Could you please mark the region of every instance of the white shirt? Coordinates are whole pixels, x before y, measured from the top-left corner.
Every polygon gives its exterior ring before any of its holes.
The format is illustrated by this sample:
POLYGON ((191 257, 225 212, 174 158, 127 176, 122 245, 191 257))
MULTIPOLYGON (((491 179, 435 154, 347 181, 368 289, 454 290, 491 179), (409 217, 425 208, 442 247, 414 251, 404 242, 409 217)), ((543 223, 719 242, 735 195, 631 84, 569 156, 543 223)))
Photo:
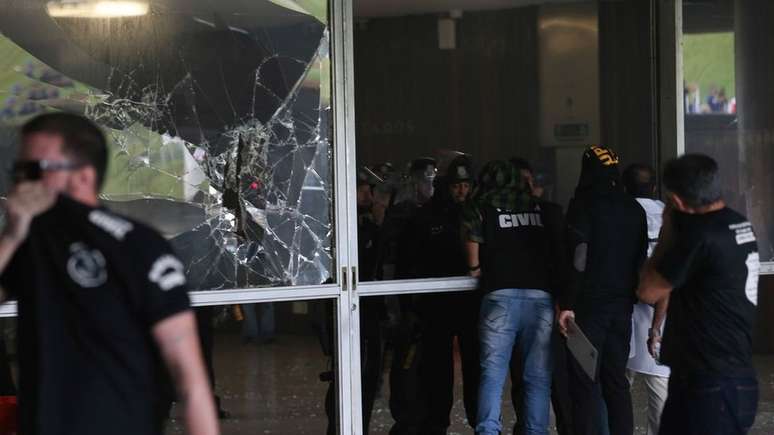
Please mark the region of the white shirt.
MULTIPOLYGON (((632 317, 632 332, 630 358, 626 367, 636 372, 655 376, 669 377, 670 369, 666 366, 658 364, 650 354, 647 347, 648 331, 651 326, 654 313, 654 308, 649 305, 640 302, 635 305, 632 317)), ((637 198, 638 203, 642 206, 646 213, 649 239, 648 256, 651 255, 658 239, 662 223, 662 216, 664 208, 664 202, 645 198, 637 198)), ((661 328, 663 333, 663 322, 661 328)))

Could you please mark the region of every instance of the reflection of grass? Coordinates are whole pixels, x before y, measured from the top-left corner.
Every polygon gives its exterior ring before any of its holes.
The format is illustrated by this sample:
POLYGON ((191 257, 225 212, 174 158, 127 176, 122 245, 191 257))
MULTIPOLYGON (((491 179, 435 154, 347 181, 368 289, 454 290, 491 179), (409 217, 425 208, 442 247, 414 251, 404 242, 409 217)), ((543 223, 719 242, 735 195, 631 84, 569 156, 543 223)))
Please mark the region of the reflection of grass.
POLYGON ((725 89, 728 100, 735 96, 735 66, 734 35, 731 31, 723 33, 685 34, 683 43, 684 75, 686 84, 699 84, 702 97, 702 103, 704 103, 713 86, 719 89, 725 89))
MULTIPOLYGON (((123 131, 105 129, 111 148, 108 176, 104 190, 105 195, 130 197, 153 196, 182 199, 184 190, 182 178, 185 170, 183 153, 187 152, 181 142, 164 146, 160 135, 140 125, 135 125, 123 131), (143 159, 151 163, 143 165, 143 159)), ((13 107, 15 114, 0 121, 15 127, 19 126, 37 113, 55 110, 47 105, 59 101, 77 101, 88 104, 98 104, 100 91, 74 81, 68 87, 58 87, 29 77, 25 72, 31 72, 34 77, 38 77, 44 72, 55 72, 50 68, 7 38, 0 35, 0 111, 4 107, 6 100, 16 95, 13 107), (35 112, 22 115, 18 114, 18 108, 30 101, 29 94, 36 89, 56 90, 60 93, 55 100, 40 100, 35 112)), ((1 156, 0 163, 4 163, 13 156, 1 156)))
POLYGON ((140 196, 157 196, 178 199, 182 199, 183 195, 184 158, 182 146, 169 145, 164 146, 160 135, 147 129, 140 125, 135 124, 127 130, 121 131, 109 131, 110 136, 120 136, 120 140, 124 146, 124 150, 115 145, 111 145, 111 158, 107 181, 103 191, 105 195, 133 197, 140 196))
POLYGON ((327 0, 269 0, 278 5, 302 13, 306 13, 315 17, 321 22, 325 24, 328 22, 327 15, 327 7, 328 5, 327 0))

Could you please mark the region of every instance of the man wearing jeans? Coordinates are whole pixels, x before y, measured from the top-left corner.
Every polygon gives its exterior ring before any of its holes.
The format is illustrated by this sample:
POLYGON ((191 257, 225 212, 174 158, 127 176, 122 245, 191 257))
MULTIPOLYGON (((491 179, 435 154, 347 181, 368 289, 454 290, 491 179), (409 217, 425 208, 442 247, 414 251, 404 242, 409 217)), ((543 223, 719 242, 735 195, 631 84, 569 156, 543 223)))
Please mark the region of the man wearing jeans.
POLYGON ((548 434, 552 368, 551 341, 554 318, 553 294, 564 287, 556 280, 564 275, 561 270, 564 250, 562 239, 564 228, 560 206, 539 200, 531 195, 528 187, 512 164, 496 161, 487 165, 482 173, 480 190, 466 209, 462 220, 469 268, 472 276, 480 277, 480 287, 485 294, 481 306, 479 327, 481 375, 476 430, 476 434, 499 434, 501 430, 501 397, 513 347, 517 340, 522 351, 524 408, 525 416, 524 434, 548 434))
POLYGON ((720 176, 717 163, 707 155, 688 154, 670 162, 665 166, 663 178, 668 203, 658 244, 643 271, 638 292, 639 299, 651 304, 670 298, 661 359, 672 368, 667 399, 661 421, 660 435, 716 435, 746 434, 754 422, 758 399, 758 386, 752 362, 752 331, 757 301, 759 258, 755 234, 750 223, 745 217, 726 206, 721 196, 720 176))

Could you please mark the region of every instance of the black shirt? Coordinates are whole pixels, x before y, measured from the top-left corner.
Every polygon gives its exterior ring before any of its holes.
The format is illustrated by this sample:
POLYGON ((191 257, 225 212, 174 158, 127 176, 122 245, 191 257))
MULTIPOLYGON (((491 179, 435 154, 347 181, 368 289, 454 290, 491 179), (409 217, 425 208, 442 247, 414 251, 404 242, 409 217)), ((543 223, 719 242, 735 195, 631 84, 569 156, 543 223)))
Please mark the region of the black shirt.
POLYGON ((744 216, 728 208, 699 215, 675 213, 673 219, 675 231, 673 243, 656 268, 674 287, 670 300, 663 342, 662 360, 674 370, 732 375, 736 372, 746 372, 752 368, 752 332, 757 294, 759 263, 756 240, 751 225, 744 216))
POLYGON ((19 301, 20 417, 20 432, 26 435, 161 434, 161 419, 154 402, 159 396, 160 359, 150 331, 158 321, 189 308, 182 263, 175 257, 166 241, 153 230, 100 208, 93 208, 61 196, 53 208, 33 220, 29 236, 16 253, 2 275, 2 286, 19 301))
POLYGON ((562 269, 564 265, 564 221, 560 205, 537 200, 533 209, 526 211, 514 211, 487 206, 480 208, 483 234, 479 250, 481 273, 480 286, 486 292, 509 288, 545 290, 559 297, 564 291, 565 286, 562 278, 566 275, 562 269))
POLYGON ((461 206, 446 198, 434 197, 431 201, 418 208, 416 214, 407 225, 401 239, 401 257, 399 262, 402 278, 429 278, 463 276, 468 276, 468 271, 464 246, 460 232, 461 206))
POLYGON ((569 256, 573 260, 576 247, 580 244, 587 245, 585 272, 574 273, 570 290, 560 302, 562 309, 573 309, 585 307, 593 308, 602 303, 634 303, 640 270, 646 258, 648 245, 647 222, 644 210, 635 199, 621 190, 612 189, 602 192, 594 192, 587 195, 575 196, 569 206, 567 216, 569 256))

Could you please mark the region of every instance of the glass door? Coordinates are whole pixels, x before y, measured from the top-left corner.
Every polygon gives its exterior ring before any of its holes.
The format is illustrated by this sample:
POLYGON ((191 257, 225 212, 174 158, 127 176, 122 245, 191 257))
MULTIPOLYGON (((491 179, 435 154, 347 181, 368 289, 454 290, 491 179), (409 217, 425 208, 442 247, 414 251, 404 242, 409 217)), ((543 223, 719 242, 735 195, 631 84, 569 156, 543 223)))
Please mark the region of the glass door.
MULTIPOLYGON (((18 142, 18 127, 39 113, 64 110, 85 115, 103 128, 110 141, 109 175, 100 199, 109 209, 155 227, 171 242, 184 263, 208 368, 215 389, 224 434, 249 432, 302 433, 352 433, 352 364, 358 364, 350 349, 352 330, 350 292, 351 263, 347 243, 347 155, 344 138, 344 92, 332 83, 344 81, 344 7, 326 0, 279 0, 203 2, 152 1, 119 2, 39 1, 8 3, 0 21, 0 157, 3 169, 10 167, 18 142)), ((2 358, 15 374, 14 330, 15 302, 0 306, 4 319, 2 341, 7 346, 2 358)), ((168 433, 179 433, 180 422, 171 396, 168 433)), ((8 190, 9 178, 6 170, 0 177, 0 193, 8 190)))
MULTIPOLYGON (((490 160, 511 160, 532 180, 535 195, 566 207, 578 181, 581 154, 588 145, 601 143, 619 152, 622 168, 636 162, 657 168, 676 142, 661 139, 676 135, 675 126, 661 125, 669 110, 660 108, 676 99, 665 85, 676 80, 675 70, 660 71, 661 42, 656 32, 662 21, 675 23, 676 16, 660 9, 671 2, 574 1, 486 2, 455 2, 453 7, 435 2, 391 2, 353 0, 353 75, 354 114, 348 114, 356 129, 348 132, 355 144, 357 172, 349 181, 357 194, 357 215, 350 219, 350 232, 357 233, 358 242, 350 248, 358 253, 359 280, 355 293, 359 302, 362 408, 365 433, 386 434, 392 429, 419 425, 426 430, 433 425, 456 432, 470 432, 475 389, 465 377, 478 360, 474 345, 477 325, 476 279, 470 278, 456 238, 458 223, 446 218, 453 213, 458 186, 465 183, 475 192, 478 171, 490 160), (438 220, 434 210, 453 210, 438 220), (413 399, 421 394, 430 395, 427 401, 413 399)), ((510 394, 504 394, 504 428, 517 422, 510 394)))

